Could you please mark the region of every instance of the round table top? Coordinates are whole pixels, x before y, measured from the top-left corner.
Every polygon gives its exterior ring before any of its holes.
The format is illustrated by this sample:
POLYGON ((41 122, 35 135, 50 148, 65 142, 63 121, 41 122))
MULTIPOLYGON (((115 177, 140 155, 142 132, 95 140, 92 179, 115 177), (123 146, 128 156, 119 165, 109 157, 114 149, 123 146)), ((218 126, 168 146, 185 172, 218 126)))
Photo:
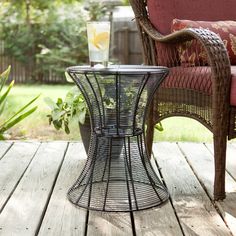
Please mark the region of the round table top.
POLYGON ((84 65, 86 66, 75 66, 69 67, 67 68, 67 72, 72 73, 92 73, 111 74, 133 74, 131 75, 140 74, 144 74, 149 73, 153 74, 166 73, 168 72, 168 68, 166 67, 155 66, 139 65, 109 65, 108 67, 98 66, 92 67, 88 65, 84 65))

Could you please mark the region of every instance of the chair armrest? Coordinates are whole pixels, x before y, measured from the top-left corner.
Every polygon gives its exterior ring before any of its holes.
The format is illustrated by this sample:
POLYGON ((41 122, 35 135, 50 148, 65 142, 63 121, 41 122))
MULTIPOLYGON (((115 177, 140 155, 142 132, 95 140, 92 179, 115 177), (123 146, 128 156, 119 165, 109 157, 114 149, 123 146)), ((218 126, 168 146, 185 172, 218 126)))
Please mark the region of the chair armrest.
POLYGON ((221 62, 227 66, 228 67, 230 67, 230 63, 227 51, 225 47, 223 42, 219 36, 213 32, 206 29, 188 28, 178 31, 175 32, 168 35, 164 36, 157 31, 148 19, 142 18, 138 19, 138 20, 141 27, 151 38, 157 42, 172 45, 177 43, 180 44, 193 39, 196 39, 203 47, 205 49, 208 56, 209 65, 214 67, 214 63, 221 62))
MULTIPOLYGON (((224 77, 224 80, 229 80, 231 75, 230 68, 230 63, 227 51, 221 39, 214 33, 208 30, 204 29, 196 29, 190 28, 186 29, 164 36, 158 32, 154 26, 151 23, 148 17, 148 14, 146 10, 146 1, 138 1, 130 0, 130 3, 133 9, 137 23, 143 43, 145 60, 147 64, 154 64, 156 59, 154 55, 151 55, 147 52, 151 50, 155 50, 155 46, 153 42, 151 42, 150 38, 157 42, 163 43, 165 45, 173 48, 173 44, 179 43, 183 43, 189 40, 194 39, 198 40, 205 50, 207 55, 208 64, 209 64, 212 70, 213 76, 217 79, 224 77), (219 77, 216 75, 220 75, 219 77)), ((226 83, 230 84, 230 80, 226 83)), ((228 90, 230 85, 229 84, 228 86, 228 90)))
POLYGON ((176 49, 176 44, 180 45, 181 44, 194 39, 198 41, 202 46, 206 52, 208 64, 211 68, 212 74, 213 91, 215 86, 220 86, 226 90, 229 95, 231 72, 231 67, 230 62, 227 51, 225 47, 223 42, 219 36, 213 32, 206 29, 188 28, 175 32, 165 36, 161 35, 153 26, 148 19, 140 18, 139 17, 138 21, 142 30, 148 35, 156 42, 163 44, 167 47, 171 47, 176 49))
MULTIPOLYGON (((230 97, 231 75, 231 67, 229 57, 226 49, 220 37, 213 32, 206 29, 189 28, 178 31, 165 36, 161 35, 152 25, 149 20, 141 17, 138 21, 139 23, 139 29, 142 34, 143 43, 145 43, 144 37, 149 36, 149 41, 150 43, 150 38, 154 40, 153 47, 155 47, 155 43, 159 42, 167 47, 171 47, 177 50, 176 45, 179 45, 193 39, 200 43, 206 52, 208 65, 211 69, 212 95, 212 102, 213 120, 217 120, 222 119, 223 116, 229 112, 230 97)), ((144 55, 145 53, 145 45, 144 46, 144 55)), ((152 63, 154 61, 152 55, 152 63)))

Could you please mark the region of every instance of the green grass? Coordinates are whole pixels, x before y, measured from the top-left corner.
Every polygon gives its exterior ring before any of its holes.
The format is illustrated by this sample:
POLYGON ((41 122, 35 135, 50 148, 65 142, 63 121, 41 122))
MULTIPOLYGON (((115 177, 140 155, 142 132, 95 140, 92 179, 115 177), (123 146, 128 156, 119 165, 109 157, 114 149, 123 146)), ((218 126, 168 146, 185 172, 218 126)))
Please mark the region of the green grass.
POLYGON ((213 136, 211 132, 208 129, 198 122, 192 119, 183 117, 171 117, 173 118, 168 118, 164 120, 161 122, 164 128, 164 131, 160 132, 156 130, 154 134, 154 140, 157 141, 179 141, 200 142, 210 142, 213 140, 213 136))
POLYGON ((9 133, 11 139, 27 139, 50 140, 75 140, 80 139, 80 135, 77 128, 78 126, 76 123, 72 124, 72 127, 76 127, 76 129, 72 128, 71 134, 67 135, 62 131, 58 131, 54 129, 54 127, 49 125, 48 121, 47 114, 49 114, 50 110, 44 101, 44 97, 51 97, 55 102, 59 96, 60 97, 64 98, 66 93, 70 89, 72 85, 15 85, 12 89, 9 95, 7 108, 3 115, 7 117, 25 104, 35 96, 41 94, 40 98, 34 103, 38 105, 38 109, 32 115, 28 117, 16 126, 11 129, 9 133))
MULTIPOLYGON (((49 126, 46 115, 49 113, 49 109, 44 101, 44 97, 51 97, 55 102, 58 97, 64 98, 66 93, 74 85, 15 85, 11 91, 8 100, 8 106, 3 116, 6 117, 21 107, 36 95, 41 94, 40 98, 37 100, 38 110, 29 117, 24 120, 15 127, 12 128, 9 133, 11 139, 26 139, 49 140, 79 140, 80 138, 77 121, 71 124, 71 133, 68 135, 61 131, 56 131, 53 126, 49 126)), ((204 142, 212 141, 212 134, 206 128, 196 121, 191 119, 180 117, 164 119, 162 122, 164 128, 164 132, 155 131, 155 141, 181 141, 204 142)))

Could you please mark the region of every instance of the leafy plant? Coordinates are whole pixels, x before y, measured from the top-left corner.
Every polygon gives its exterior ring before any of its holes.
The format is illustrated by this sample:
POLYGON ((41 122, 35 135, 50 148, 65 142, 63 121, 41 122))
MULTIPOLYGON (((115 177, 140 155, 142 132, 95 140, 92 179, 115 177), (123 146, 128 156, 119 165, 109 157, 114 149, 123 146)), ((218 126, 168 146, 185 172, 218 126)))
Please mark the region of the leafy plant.
POLYGON ((126 6, 130 5, 129 0, 122 0, 123 5, 127 5, 126 6))
POLYGON ((6 89, 4 91, 4 87, 9 77, 9 76, 11 68, 10 65, 7 70, 0 74, 0 140, 6 139, 4 137, 4 133, 18 123, 27 117, 34 112, 37 108, 37 106, 36 106, 25 112, 24 112, 39 96, 39 95, 34 98, 24 106, 21 108, 11 116, 5 120, 3 120, 1 116, 4 112, 4 110, 7 104, 7 97, 12 88, 14 84, 14 80, 10 83, 6 89))
POLYGON ((85 8, 88 12, 89 16, 89 20, 92 21, 96 21, 100 20, 104 16, 107 11, 106 3, 105 5, 103 2, 104 1, 89 0, 86 5, 85 8))
POLYGON ((50 97, 45 98, 45 101, 50 108, 52 113, 46 116, 49 118, 49 125, 53 124, 54 126, 57 130, 64 129, 64 130, 68 135, 70 132, 69 124, 71 120, 77 118, 79 123, 84 124, 87 111, 87 108, 86 103, 82 94, 77 87, 78 86, 74 86, 66 95, 66 96, 63 102, 63 99, 59 97, 55 103, 50 97))
MULTIPOLYGON (((73 86, 71 90, 67 93, 64 100, 61 98, 57 98, 57 102, 54 102, 51 98, 47 97, 44 99, 46 104, 50 107, 51 111, 51 113, 47 116, 49 119, 49 125, 53 124, 54 126, 57 130, 64 129, 64 131, 69 135, 70 131, 69 125, 72 120, 73 119, 77 119, 78 123, 83 124, 84 124, 86 117, 87 114, 88 116, 88 110, 86 102, 81 92, 78 88, 77 86, 73 86)), ((114 109, 115 105, 115 103, 114 99, 108 96, 106 96, 105 92, 105 88, 101 88, 104 101, 105 105, 106 108, 110 109, 114 109)), ((68 74, 69 73, 65 73, 66 79, 69 82, 73 82, 73 81, 68 74)))

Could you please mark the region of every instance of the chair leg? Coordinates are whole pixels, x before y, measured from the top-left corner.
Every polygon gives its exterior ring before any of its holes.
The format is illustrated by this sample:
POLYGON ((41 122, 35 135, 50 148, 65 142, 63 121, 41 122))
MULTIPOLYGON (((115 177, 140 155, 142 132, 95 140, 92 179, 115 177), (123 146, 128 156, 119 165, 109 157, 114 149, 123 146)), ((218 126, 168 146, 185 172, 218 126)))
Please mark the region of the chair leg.
POLYGON ((222 200, 226 197, 225 190, 225 180, 226 160, 226 155, 227 139, 227 135, 214 134, 214 152, 215 170, 214 189, 214 200, 222 200))

